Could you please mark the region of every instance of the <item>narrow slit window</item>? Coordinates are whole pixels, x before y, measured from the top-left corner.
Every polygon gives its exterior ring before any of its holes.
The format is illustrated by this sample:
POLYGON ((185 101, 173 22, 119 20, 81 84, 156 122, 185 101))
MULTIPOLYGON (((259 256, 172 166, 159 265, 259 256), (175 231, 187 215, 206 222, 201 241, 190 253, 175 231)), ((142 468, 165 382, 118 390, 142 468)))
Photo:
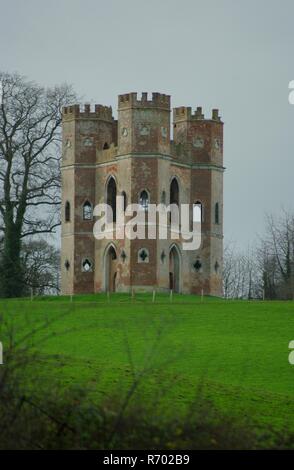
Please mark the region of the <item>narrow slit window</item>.
POLYGON ((66 201, 65 206, 65 222, 70 222, 70 205, 69 201, 66 201))
POLYGON ((123 202, 123 210, 126 211, 127 203, 127 199, 126 192, 124 191, 122 192, 123 202))
POLYGON ((219 224, 219 204, 218 201, 215 205, 215 224, 219 224))

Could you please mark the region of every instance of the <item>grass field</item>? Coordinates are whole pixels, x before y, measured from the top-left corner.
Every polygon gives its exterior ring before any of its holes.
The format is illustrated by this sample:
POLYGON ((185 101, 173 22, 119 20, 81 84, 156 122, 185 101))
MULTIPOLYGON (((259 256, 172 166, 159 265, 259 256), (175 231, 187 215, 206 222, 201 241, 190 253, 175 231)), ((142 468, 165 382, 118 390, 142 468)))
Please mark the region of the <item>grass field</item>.
MULTIPOLYGON (((87 386, 93 399, 99 401, 118 389, 122 395, 131 382, 133 370, 140 371, 145 366, 151 367, 141 386, 141 391, 146 402, 156 395, 165 414, 184 413, 197 395, 201 383, 201 393, 215 404, 222 412, 247 418, 249 422, 265 428, 270 427, 280 430, 285 427, 294 431, 294 367, 288 363, 288 344, 294 337, 294 302, 225 301, 220 299, 205 298, 203 302, 196 296, 174 296, 172 304, 165 295, 157 296, 154 304, 149 294, 138 294, 133 300, 127 295, 114 294, 109 301, 104 295, 76 296, 71 303, 67 297, 44 298, 37 300, 18 300, 0 301, 0 314, 13 326, 16 338, 21 338, 32 329, 36 330, 31 348, 38 351, 39 361, 27 369, 27 378, 35 388, 42 384, 48 387, 57 382, 62 389, 75 385, 87 386), (45 323, 49 324, 44 328, 39 328, 45 323)), ((6 329, 2 326, 0 339, 3 343, 4 353, 7 342, 6 329)))

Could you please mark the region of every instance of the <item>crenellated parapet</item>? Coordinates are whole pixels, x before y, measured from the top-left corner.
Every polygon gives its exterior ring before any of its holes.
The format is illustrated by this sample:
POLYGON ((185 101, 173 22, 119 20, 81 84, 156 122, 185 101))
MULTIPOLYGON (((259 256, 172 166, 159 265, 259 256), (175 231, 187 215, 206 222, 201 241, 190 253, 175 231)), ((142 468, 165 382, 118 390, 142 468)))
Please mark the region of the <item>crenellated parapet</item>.
POLYGON ((180 106, 173 110, 173 137, 175 145, 173 148, 173 156, 180 160, 184 159, 199 163, 212 163, 222 167, 223 141, 223 124, 218 109, 213 108, 210 118, 206 118, 201 107, 197 107, 193 113, 191 107, 180 106))
POLYGON ((196 109, 192 114, 192 108, 190 107, 186 107, 182 106, 180 107, 174 108, 173 113, 173 119, 176 124, 176 122, 185 121, 195 121, 208 120, 216 122, 221 122, 221 118, 219 115, 219 110, 217 109, 213 109, 212 112, 211 118, 207 119, 206 119, 201 107, 197 107, 196 109))
POLYGON ((148 99, 148 92, 143 92, 140 99, 138 98, 137 93, 133 92, 134 93, 121 94, 118 98, 118 109, 124 109, 132 107, 139 108, 159 108, 163 109, 170 110, 170 95, 168 95, 156 92, 152 92, 152 98, 148 99))
POLYGON ((63 108, 62 116, 63 120, 69 120, 78 118, 83 119, 97 119, 111 122, 113 119, 112 114, 112 110, 111 106, 104 106, 100 104, 95 104, 93 108, 90 104, 85 104, 84 106, 77 104, 71 106, 67 106, 63 108))

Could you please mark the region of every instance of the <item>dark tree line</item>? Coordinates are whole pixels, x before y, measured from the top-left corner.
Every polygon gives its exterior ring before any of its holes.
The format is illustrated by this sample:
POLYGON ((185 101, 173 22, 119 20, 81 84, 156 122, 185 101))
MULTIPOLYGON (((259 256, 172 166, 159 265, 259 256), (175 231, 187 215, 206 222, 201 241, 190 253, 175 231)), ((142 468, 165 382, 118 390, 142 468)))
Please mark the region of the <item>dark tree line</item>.
POLYGON ((259 268, 262 273, 262 280, 266 298, 271 299, 294 299, 294 215, 284 211, 277 219, 272 216, 267 216, 266 235, 262 240, 258 253, 259 268))
POLYGON ((265 235, 261 236, 255 247, 244 252, 238 252, 234 247, 234 243, 228 243, 225 249, 224 258, 224 295, 228 298, 241 298, 245 299, 260 298, 264 298, 269 300, 282 299, 294 299, 294 215, 282 210, 278 218, 271 215, 266 215, 265 235))
POLYGON ((27 289, 28 274, 25 268, 24 260, 28 245, 34 237, 52 233, 59 224, 61 136, 61 119, 62 107, 76 100, 72 87, 67 85, 45 88, 36 84, 17 74, 0 73, 0 294, 5 297, 17 297, 25 294, 27 289))

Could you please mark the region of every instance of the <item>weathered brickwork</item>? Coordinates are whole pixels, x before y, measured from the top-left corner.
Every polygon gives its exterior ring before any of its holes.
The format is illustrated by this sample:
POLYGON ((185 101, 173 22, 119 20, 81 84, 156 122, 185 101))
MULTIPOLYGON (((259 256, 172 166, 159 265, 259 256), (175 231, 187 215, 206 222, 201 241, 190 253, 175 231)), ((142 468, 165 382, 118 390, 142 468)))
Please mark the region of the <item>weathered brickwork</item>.
POLYGON ((88 104, 82 109, 78 104, 63 109, 62 209, 62 293, 67 294, 112 291, 129 292, 133 289, 143 291, 150 291, 155 288, 161 291, 174 290, 183 293, 222 295, 223 225, 223 124, 216 109, 212 110, 212 116, 207 120, 199 106, 194 113, 190 107, 181 107, 173 109, 173 140, 171 140, 170 109, 170 96, 154 92, 151 98, 144 92, 140 98, 135 92, 118 96, 118 120, 113 119, 111 107, 96 105, 92 110, 88 104), (171 203, 175 197, 178 203, 200 204, 202 209, 202 242, 199 250, 183 251, 181 241, 162 240, 157 236, 153 239, 96 240, 93 234, 94 223, 93 210, 96 204, 105 202, 112 205, 115 195, 123 195, 126 204, 138 203, 147 197, 147 204, 171 203))

